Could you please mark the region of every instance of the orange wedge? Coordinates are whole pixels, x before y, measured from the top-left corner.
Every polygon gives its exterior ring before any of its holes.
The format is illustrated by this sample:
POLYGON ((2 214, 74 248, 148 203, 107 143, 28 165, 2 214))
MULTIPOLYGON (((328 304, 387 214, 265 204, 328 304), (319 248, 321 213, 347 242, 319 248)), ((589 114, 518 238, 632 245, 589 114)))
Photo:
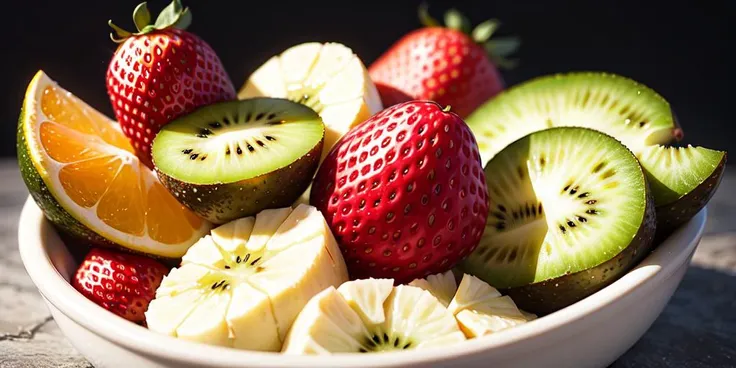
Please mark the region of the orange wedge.
POLYGON ((60 229, 75 237, 96 243, 115 244, 130 250, 166 258, 180 258, 191 245, 208 232, 212 225, 181 205, 159 182, 154 172, 140 162, 118 124, 58 85, 40 70, 35 76, 27 89, 19 122, 18 141, 18 157, 24 179, 31 194, 48 219, 60 229))

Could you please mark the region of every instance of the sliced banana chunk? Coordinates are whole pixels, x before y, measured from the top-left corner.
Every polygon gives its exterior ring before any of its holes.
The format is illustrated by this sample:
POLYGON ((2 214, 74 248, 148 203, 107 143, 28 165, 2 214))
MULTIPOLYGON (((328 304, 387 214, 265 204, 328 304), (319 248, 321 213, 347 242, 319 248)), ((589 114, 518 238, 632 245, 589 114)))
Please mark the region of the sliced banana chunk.
POLYGON ((240 349, 247 349, 261 351, 278 351, 281 347, 281 339, 278 334, 277 321, 272 309, 272 304, 268 295, 254 288, 249 283, 241 282, 233 289, 231 302, 225 317, 229 330, 228 336, 232 339, 232 347, 240 349), (258 334, 253 333, 258 330, 258 334))
POLYGON ((364 353, 426 348, 431 346, 446 345, 466 340, 465 336, 452 314, 429 292, 418 287, 406 285, 393 286, 394 279, 364 279, 346 282, 338 288, 330 287, 322 291, 311 299, 297 317, 287 336, 282 351, 287 354, 303 354, 316 355, 340 353, 364 353))
POLYGON ((364 324, 371 326, 380 324, 385 322, 385 316, 383 304, 393 290, 393 280, 389 279, 362 279, 342 284, 338 289, 338 291, 348 303, 360 316, 364 324))
POLYGON ((461 328, 468 338, 476 337, 498 332, 514 326, 528 322, 509 296, 502 296, 493 299, 489 299, 482 303, 474 304, 470 305, 456 313, 455 316, 461 328))
POLYGON ((148 328, 156 332, 192 341, 241 349, 261 351, 280 351, 287 334, 297 315, 312 297, 328 287, 337 287, 348 280, 347 268, 337 244, 322 215, 316 208, 308 205, 299 205, 294 209, 288 208, 265 210, 252 217, 239 219, 220 226, 194 244, 182 258, 182 263, 165 277, 146 313, 148 328))
POLYGON ((409 285, 419 287, 430 292, 432 294, 442 303, 447 307, 450 303, 455 295, 457 290, 457 285, 455 277, 452 271, 450 270, 443 273, 435 274, 430 275, 423 279, 416 279, 409 283, 409 285))
POLYGON ((490 285, 476 277, 469 274, 464 274, 457 291, 448 308, 454 315, 463 310, 478 304, 483 304, 495 298, 501 297, 501 293, 490 285))
POLYGON ((375 85, 370 78, 363 62, 350 48, 340 43, 330 42, 324 43, 308 42, 290 47, 278 55, 273 56, 251 74, 238 93, 238 98, 267 97, 286 98, 307 105, 321 115, 326 126, 326 135, 322 155, 323 160, 338 139, 351 128, 383 109, 383 105, 375 85))
POLYGON ((538 316, 537 315, 520 309, 520 311, 524 316, 527 321, 531 321, 538 318, 538 316))
POLYGON ((455 276, 452 270, 445 273, 432 275, 424 279, 416 279, 409 284, 429 291, 441 301, 446 301, 447 310, 454 315, 461 329, 467 338, 473 338, 497 332, 536 319, 536 315, 520 310, 509 296, 503 296, 499 291, 480 279, 469 274, 463 274, 460 284, 455 287, 455 276))
POLYGON ((355 352, 363 349, 364 341, 369 334, 360 317, 342 296, 334 287, 330 287, 315 295, 300 313, 289 332, 283 347, 285 353, 303 354, 307 355, 318 354, 343 353, 355 352))

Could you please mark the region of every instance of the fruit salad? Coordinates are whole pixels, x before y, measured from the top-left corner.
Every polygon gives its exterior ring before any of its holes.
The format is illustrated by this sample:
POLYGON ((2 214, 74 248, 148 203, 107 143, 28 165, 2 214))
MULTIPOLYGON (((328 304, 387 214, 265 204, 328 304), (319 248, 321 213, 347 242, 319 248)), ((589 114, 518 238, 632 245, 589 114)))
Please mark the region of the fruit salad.
POLYGON ((682 144, 685 135, 668 102, 652 89, 626 77, 604 72, 572 72, 541 76, 506 88, 497 68, 514 66, 507 56, 519 45, 516 38, 492 37, 499 24, 493 20, 472 27, 461 13, 451 9, 442 25, 421 8, 422 26, 399 40, 368 66, 350 46, 335 42, 309 42, 290 46, 254 69, 237 92, 214 49, 187 28, 193 20, 192 10, 175 0, 153 20, 144 2, 134 9, 135 32, 110 24, 116 48, 104 80, 115 117, 107 117, 39 70, 27 87, 18 125, 18 161, 30 195, 76 255, 81 254, 71 285, 92 303, 157 335, 235 349, 290 354, 376 353, 447 346, 517 328, 576 303, 616 281, 705 206, 720 183, 727 155, 725 151, 682 144))

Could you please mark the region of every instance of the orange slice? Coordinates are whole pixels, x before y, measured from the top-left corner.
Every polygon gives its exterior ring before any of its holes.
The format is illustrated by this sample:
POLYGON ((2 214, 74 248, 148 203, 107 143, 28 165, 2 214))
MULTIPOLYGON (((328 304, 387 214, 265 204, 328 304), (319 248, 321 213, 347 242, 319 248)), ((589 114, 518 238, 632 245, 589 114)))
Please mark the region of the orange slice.
POLYGON ((62 229, 74 235, 90 238, 101 238, 131 250, 168 258, 180 258, 191 245, 208 232, 212 225, 183 206, 165 189, 151 170, 140 162, 118 124, 61 87, 40 70, 29 84, 24 100, 19 132, 19 162, 29 190, 49 219, 62 229), (35 177, 42 179, 44 188, 33 185, 35 177), (52 196, 38 192, 48 191, 52 196), (52 198, 56 203, 48 204, 52 198))

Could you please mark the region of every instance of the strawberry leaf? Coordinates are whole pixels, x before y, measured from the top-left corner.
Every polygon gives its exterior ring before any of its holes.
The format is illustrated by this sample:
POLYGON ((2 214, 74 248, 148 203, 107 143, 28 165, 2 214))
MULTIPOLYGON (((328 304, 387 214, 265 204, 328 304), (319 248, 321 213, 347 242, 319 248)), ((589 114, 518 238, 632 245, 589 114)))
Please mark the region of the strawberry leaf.
POLYGON ((511 36, 509 37, 498 37, 485 43, 484 47, 489 57, 498 67, 509 70, 515 68, 518 64, 518 59, 510 59, 507 57, 517 50, 521 42, 519 38, 511 36))
POLYGON ((513 69, 517 67, 519 63, 519 59, 509 59, 498 57, 497 58, 493 58, 493 62, 500 68, 502 69, 509 70, 513 69))
POLYGON ((514 52, 519 48, 521 42, 519 38, 512 36, 507 37, 498 37, 489 41, 485 43, 484 48, 485 46, 486 51, 498 57, 504 58, 510 55, 514 52))
POLYGON ((439 22, 429 14, 428 8, 428 4, 424 1, 420 6, 418 12, 418 16, 421 24, 426 27, 434 27, 441 26, 439 22))
POLYGON ((146 2, 141 2, 135 9, 133 13, 133 20, 136 27, 139 32, 143 31, 151 22, 151 15, 146 2))
POLYGON ((119 27, 112 22, 112 20, 108 20, 108 25, 112 28, 114 32, 111 32, 110 35, 111 40, 116 43, 120 43, 124 41, 124 40, 132 35, 131 33, 119 27))
POLYGON ((466 17, 456 9, 449 9, 445 14, 444 19, 446 27, 460 31, 467 34, 471 33, 471 23, 467 17, 466 17))
POLYGON ((472 33, 472 37, 475 42, 480 43, 484 43, 490 39, 491 37, 500 26, 501 24, 499 20, 494 19, 488 20, 478 25, 473 29, 472 33))
POLYGON ((185 29, 192 23, 192 15, 188 8, 183 8, 180 0, 173 0, 157 17, 155 24, 151 25, 151 15, 146 2, 140 3, 135 9, 133 13, 133 20, 138 32, 134 33, 125 30, 112 23, 112 20, 108 21, 108 24, 113 30, 110 37, 114 43, 122 43, 129 37, 143 35, 156 30, 162 30, 172 27, 180 29, 185 29))
POLYGON ((192 21, 192 14, 189 9, 188 7, 184 9, 176 23, 175 22, 174 27, 178 29, 183 29, 181 30, 188 28, 192 21))
POLYGON ((176 24, 181 15, 183 10, 182 5, 180 0, 173 0, 168 6, 163 9, 157 18, 155 24, 155 28, 160 30, 168 28, 176 24))

